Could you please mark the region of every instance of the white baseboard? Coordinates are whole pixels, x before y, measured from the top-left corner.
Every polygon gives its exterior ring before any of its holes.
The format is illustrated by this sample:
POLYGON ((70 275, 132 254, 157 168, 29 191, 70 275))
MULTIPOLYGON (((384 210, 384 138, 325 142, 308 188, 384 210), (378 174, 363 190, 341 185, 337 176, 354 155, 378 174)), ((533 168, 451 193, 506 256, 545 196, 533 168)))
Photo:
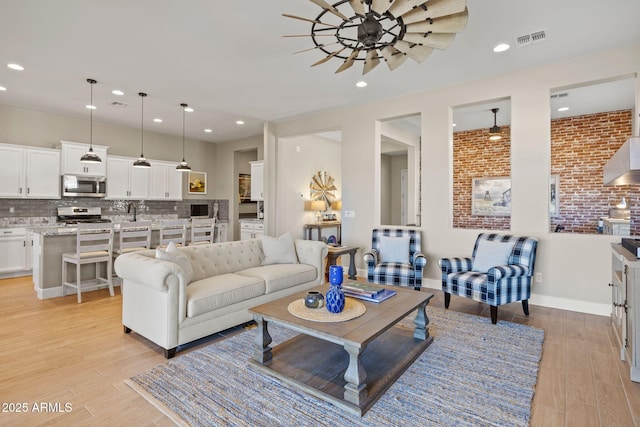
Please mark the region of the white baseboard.
MULTIPOLYGON (((56 286, 43 289, 38 287, 34 286, 34 290, 36 291, 37 298, 41 300, 46 299, 61 297, 63 296, 62 291, 62 286, 56 286)), ((109 287, 103 283, 99 285, 89 285, 85 287, 82 287, 82 292, 87 292, 96 290, 101 289, 105 289, 109 287)), ((119 287, 121 282, 119 279, 114 277, 113 282, 114 288, 119 287)), ((67 288, 66 295, 71 295, 76 293, 75 289, 67 288)))

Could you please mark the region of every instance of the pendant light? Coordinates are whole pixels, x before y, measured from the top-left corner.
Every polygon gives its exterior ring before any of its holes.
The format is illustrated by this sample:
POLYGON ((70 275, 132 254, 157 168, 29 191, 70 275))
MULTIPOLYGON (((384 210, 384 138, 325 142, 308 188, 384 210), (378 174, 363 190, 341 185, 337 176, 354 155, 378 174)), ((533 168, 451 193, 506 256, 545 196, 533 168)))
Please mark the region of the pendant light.
POLYGON ((490 135, 489 139, 492 141, 500 140, 501 138, 501 129, 497 124, 496 119, 497 121, 497 113, 499 110, 499 108, 492 108, 491 110, 494 115, 494 124, 490 129, 489 131, 490 135))
POLYGON ((150 168, 151 166, 144 156, 143 149, 144 151, 144 98, 147 94, 141 92, 137 94, 141 97, 141 107, 142 105, 141 112, 142 110, 141 117, 141 154, 139 158, 133 163, 133 166, 139 168, 150 168))
POLYGON ((183 152, 182 161, 176 168, 176 170, 183 172, 191 171, 191 167, 188 164, 185 159, 185 109, 189 106, 185 103, 181 103, 180 105, 182 108, 182 119, 183 124, 182 129, 182 144, 183 152))
POLYGON ((86 163, 101 163, 101 159, 98 155, 93 152, 92 143, 92 121, 93 109, 95 109, 93 102, 93 85, 97 83, 97 81, 93 79, 87 79, 87 81, 90 85, 91 91, 90 105, 86 107, 90 109, 90 146, 89 151, 82 155, 80 161, 86 163))

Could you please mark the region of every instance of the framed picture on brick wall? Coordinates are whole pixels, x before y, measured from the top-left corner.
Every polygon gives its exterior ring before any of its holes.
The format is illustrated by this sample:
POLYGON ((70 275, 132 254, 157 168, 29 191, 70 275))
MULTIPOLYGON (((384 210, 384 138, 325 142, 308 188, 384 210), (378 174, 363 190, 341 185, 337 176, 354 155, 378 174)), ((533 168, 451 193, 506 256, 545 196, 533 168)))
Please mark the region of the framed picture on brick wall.
POLYGON ((550 175, 550 185, 549 194, 550 200, 549 204, 550 216, 555 217, 559 216, 559 175, 550 175))
POLYGON ((472 178, 472 215, 487 216, 510 216, 511 208, 511 182, 510 177, 485 177, 481 178, 472 178))

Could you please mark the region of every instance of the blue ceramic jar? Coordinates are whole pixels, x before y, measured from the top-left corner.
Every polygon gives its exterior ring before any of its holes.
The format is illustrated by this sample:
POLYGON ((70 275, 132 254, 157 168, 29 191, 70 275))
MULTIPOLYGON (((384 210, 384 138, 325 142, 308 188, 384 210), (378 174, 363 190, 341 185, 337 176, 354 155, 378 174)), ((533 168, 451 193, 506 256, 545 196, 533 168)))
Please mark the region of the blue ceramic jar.
POLYGON ((341 286, 343 279, 343 267, 334 265, 329 267, 329 276, 330 288, 326 295, 325 299, 327 310, 332 313, 339 313, 343 311, 345 304, 345 296, 341 286))

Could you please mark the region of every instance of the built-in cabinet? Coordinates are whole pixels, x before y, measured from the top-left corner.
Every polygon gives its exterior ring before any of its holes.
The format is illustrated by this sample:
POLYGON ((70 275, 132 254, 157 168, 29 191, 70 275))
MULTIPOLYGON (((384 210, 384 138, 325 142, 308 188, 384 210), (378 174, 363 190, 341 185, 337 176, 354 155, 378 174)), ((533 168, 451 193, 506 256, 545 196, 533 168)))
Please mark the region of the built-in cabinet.
POLYGON ((640 343, 640 317, 636 312, 640 304, 640 261, 634 255, 619 244, 612 244, 612 280, 610 284, 612 291, 612 312, 611 317, 613 329, 620 349, 620 358, 628 363, 630 371, 630 377, 632 381, 640 382, 640 357, 638 344, 640 343))
POLYGON ((262 238, 264 235, 264 223, 260 221, 250 220, 240 220, 240 239, 245 240, 258 238, 262 238))
POLYGON ((228 240, 228 224, 224 223, 216 223, 215 227, 216 229, 216 235, 214 239, 215 243, 227 242, 228 240))
POLYGON ((0 170, 0 197, 12 198, 60 199, 60 152, 54 149, 38 148, 29 148, 8 144, 0 144, 0 157, 3 162, 3 166, 0 170))
POLYGON ((139 168, 132 166, 136 159, 126 157, 112 156, 107 157, 107 199, 136 199, 140 200, 149 198, 150 192, 151 168, 139 168))
POLYGON ((25 228, 7 228, 5 229, 0 229, 0 275, 10 275, 15 276, 24 271, 26 275, 31 269, 31 257, 32 246, 30 233, 27 233, 25 228))
POLYGON ((84 176, 106 176, 107 172, 107 151, 108 147, 93 145, 92 148, 94 153, 103 160, 99 163, 89 163, 81 162, 80 159, 90 148, 89 144, 66 141, 60 141, 61 145, 62 161, 62 174, 66 174, 84 176))
POLYGON ((150 161, 151 165, 151 180, 150 199, 155 200, 182 200, 182 192, 183 172, 176 170, 177 163, 156 161, 150 161))
POLYGON ((251 168, 251 201, 260 201, 264 200, 264 161, 254 161, 250 162, 251 168))

